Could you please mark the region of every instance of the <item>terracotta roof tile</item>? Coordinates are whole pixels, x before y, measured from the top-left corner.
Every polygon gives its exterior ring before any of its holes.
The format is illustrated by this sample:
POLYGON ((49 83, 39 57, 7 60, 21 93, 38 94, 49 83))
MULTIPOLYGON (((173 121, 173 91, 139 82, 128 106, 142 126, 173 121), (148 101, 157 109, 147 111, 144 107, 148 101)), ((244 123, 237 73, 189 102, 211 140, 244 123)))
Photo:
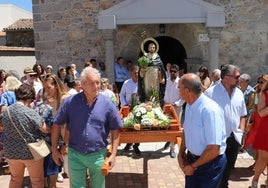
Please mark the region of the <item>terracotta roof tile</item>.
POLYGON ((33 19, 20 19, 18 20, 9 26, 3 29, 3 31, 9 31, 24 30, 33 30, 33 19))

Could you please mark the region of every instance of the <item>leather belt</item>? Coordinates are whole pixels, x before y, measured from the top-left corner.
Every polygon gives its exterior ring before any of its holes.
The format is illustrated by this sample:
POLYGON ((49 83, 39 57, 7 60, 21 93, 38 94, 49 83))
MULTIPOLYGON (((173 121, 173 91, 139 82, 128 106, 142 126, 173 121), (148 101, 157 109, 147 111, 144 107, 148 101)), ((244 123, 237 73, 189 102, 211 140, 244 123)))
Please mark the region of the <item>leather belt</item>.
POLYGON ((196 159, 200 157, 200 156, 194 154, 189 151, 188 150, 188 155, 193 158, 196 159))

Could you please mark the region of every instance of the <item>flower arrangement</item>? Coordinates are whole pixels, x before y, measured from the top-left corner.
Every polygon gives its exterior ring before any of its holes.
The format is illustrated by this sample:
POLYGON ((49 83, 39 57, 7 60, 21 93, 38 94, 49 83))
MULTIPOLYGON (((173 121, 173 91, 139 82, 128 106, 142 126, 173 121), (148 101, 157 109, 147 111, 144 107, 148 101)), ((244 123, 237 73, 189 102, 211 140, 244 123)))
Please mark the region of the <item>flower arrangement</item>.
POLYGON ((135 130, 140 130, 141 128, 141 126, 150 128, 153 127, 168 127, 168 126, 170 122, 169 117, 163 113, 162 109, 159 106, 153 107, 153 105, 149 103, 142 103, 137 105, 133 108, 132 112, 129 113, 128 116, 123 119, 123 127, 134 127, 135 130))
POLYGON ((143 56, 138 59, 138 64, 141 68, 145 68, 144 69, 148 67, 148 66, 151 62, 152 61, 149 57, 145 56, 143 56))

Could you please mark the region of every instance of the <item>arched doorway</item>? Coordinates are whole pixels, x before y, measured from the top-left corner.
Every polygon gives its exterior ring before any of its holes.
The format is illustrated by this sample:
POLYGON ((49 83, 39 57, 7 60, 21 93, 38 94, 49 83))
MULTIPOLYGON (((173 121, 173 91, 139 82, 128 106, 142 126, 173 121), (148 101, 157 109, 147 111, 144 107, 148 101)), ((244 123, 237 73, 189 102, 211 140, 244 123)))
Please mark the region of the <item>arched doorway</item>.
MULTIPOLYGON (((187 56, 186 51, 184 47, 178 40, 168 36, 159 36, 154 38, 158 43, 159 45, 159 49, 158 54, 160 55, 161 59, 162 60, 165 67, 167 63, 176 64, 180 67, 180 71, 182 69, 184 69, 184 73, 188 72, 187 71, 187 65, 185 61, 186 58, 187 60, 187 56)), ((144 49, 147 49, 149 42, 144 44, 144 49)), ((140 56, 142 56, 142 52, 140 50, 140 56)))

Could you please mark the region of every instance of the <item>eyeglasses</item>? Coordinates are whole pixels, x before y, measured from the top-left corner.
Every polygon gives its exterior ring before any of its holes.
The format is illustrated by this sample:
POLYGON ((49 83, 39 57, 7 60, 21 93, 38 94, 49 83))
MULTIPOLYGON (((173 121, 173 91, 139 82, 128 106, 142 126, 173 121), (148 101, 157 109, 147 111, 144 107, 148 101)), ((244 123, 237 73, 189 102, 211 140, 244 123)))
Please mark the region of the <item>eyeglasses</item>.
POLYGON ((240 75, 235 75, 237 76, 233 75, 225 75, 227 76, 234 77, 232 78, 239 79, 240 77, 240 75))
POLYGON ((40 78, 42 82, 45 78, 47 76, 45 75, 41 75, 40 78))
POLYGON ((264 81, 257 81, 258 84, 264 84, 264 81))
POLYGON ((170 70, 170 73, 176 73, 178 72, 174 70, 170 70))
POLYGON ((36 77, 36 75, 28 75, 31 77, 36 77))

